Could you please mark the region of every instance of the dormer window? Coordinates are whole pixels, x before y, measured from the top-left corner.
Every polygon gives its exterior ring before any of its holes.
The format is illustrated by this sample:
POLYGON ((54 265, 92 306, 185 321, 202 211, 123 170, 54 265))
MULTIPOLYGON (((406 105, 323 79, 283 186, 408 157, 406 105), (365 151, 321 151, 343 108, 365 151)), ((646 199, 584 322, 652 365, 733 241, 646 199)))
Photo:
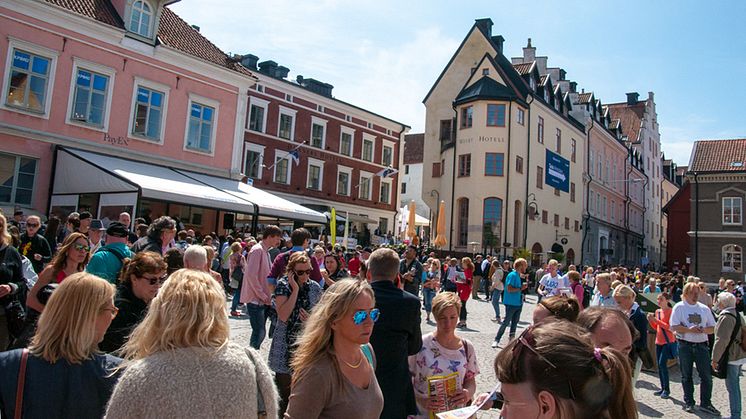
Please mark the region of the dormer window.
POLYGON ((144 37, 149 38, 151 37, 151 28, 153 20, 153 9, 147 1, 140 0, 132 2, 129 29, 130 31, 144 37))

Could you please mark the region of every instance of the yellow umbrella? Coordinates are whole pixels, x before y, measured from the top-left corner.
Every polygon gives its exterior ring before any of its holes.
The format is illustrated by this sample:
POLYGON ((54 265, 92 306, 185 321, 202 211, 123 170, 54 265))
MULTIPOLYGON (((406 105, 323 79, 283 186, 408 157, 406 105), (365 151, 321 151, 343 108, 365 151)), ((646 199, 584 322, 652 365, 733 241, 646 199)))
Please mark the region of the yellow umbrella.
POLYGON ((416 220, 415 218, 416 214, 415 212, 416 206, 414 199, 409 203, 408 214, 408 223, 407 227, 406 234, 409 238, 413 240, 416 235, 416 228, 415 224, 416 220))
POLYGON ((445 236, 446 225, 445 220, 445 201, 441 201, 439 205, 437 224, 436 237, 432 244, 438 247, 445 247, 447 243, 447 240, 445 236))

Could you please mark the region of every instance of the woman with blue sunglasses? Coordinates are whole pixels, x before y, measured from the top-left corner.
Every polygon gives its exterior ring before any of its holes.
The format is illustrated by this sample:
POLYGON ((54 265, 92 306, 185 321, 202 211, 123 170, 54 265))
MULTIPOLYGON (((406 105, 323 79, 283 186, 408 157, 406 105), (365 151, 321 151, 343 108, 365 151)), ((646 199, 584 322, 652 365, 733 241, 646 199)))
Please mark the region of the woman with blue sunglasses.
POLYGON ((343 279, 336 282, 326 290, 320 302, 314 309, 306 323, 292 362, 293 378, 291 393, 285 418, 330 418, 353 417, 357 419, 378 419, 383 409, 383 396, 375 375, 375 356, 369 341, 374 325, 380 314, 376 307, 372 288, 365 280, 343 279))

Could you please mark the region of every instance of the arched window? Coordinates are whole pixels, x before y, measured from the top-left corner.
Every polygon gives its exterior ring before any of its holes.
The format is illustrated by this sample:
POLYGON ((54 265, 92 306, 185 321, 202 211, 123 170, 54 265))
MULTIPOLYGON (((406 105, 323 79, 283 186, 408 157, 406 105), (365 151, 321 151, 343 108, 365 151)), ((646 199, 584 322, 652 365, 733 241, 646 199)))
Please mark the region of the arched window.
POLYGON ((743 255, 741 246, 733 244, 729 244, 722 247, 722 272, 742 272, 742 257, 743 255))
POLYGON ((501 235, 502 227, 502 199, 491 197, 484 200, 483 213, 483 247, 488 248, 500 248, 502 241, 501 235))
POLYGON ((151 36, 151 23, 153 20, 153 9, 145 0, 137 0, 132 3, 131 10, 129 30, 142 36, 150 38, 151 36))
POLYGON ((462 198, 458 200, 458 213, 457 246, 467 246, 468 242, 468 233, 469 199, 467 198, 462 198))

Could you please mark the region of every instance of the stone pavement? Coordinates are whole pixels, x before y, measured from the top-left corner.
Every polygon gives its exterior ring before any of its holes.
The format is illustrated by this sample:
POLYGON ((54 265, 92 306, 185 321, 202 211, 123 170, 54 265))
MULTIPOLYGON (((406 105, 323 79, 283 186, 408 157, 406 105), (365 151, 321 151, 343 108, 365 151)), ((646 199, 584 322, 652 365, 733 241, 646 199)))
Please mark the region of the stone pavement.
MULTIPOLYGON (((468 329, 456 333, 472 342, 478 355, 480 373, 477 377, 477 392, 489 391, 496 383, 493 365, 494 357, 500 349, 492 349, 491 344, 499 326, 489 320, 495 315, 490 302, 469 300, 467 304, 468 318, 468 329)), ((652 393, 659 389, 659 381, 656 372, 648 373, 642 372, 636 387, 636 399, 638 403, 638 410, 641 418, 683 418, 694 417, 711 418, 712 416, 696 410, 694 414, 687 413, 682 410, 683 391, 682 391, 679 367, 673 367, 670 372, 672 394, 670 399, 664 401, 652 393)), ((240 343, 248 345, 251 329, 248 318, 244 316, 240 318, 230 318, 232 338, 240 343)), ((727 391, 723 380, 713 378, 713 390, 712 401, 715 407, 725 416, 729 415, 727 391)), ((518 332, 530 324, 537 297, 530 295, 522 311, 518 332)), ((479 412, 477 418, 499 418, 497 410, 479 412)), ((425 317, 423 310, 422 334, 430 332, 434 329, 434 324, 428 324, 424 321, 425 317)), ((260 351, 266 356, 271 343, 269 339, 265 339, 260 351)), ((699 401, 698 380, 695 376, 695 400, 699 401)), ((506 333, 501 343, 506 344, 508 338, 506 333)), ((504 316, 504 307, 500 308, 504 316)))

